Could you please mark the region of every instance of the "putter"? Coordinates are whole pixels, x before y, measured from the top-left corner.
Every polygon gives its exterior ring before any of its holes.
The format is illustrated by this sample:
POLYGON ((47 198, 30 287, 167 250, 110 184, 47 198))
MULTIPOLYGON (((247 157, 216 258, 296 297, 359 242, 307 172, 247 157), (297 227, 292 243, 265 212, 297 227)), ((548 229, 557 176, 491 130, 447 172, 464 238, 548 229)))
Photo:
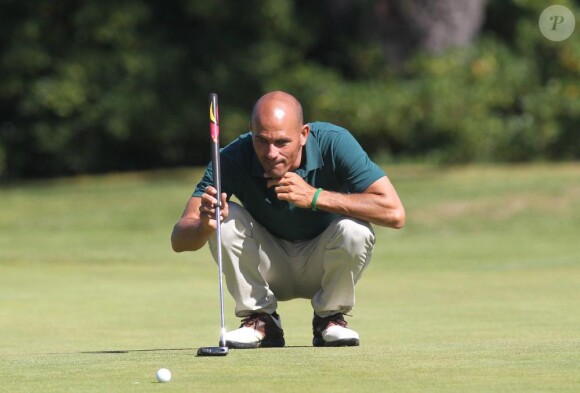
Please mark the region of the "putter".
POLYGON ((221 328, 219 347, 202 347, 198 349, 197 356, 224 356, 228 354, 228 348, 225 341, 225 327, 224 304, 223 286, 222 269, 223 271, 222 258, 221 225, 220 215, 221 211, 221 183, 220 162, 219 139, 219 122, 218 95, 212 92, 209 96, 209 107, 210 127, 212 151, 213 181, 215 189, 217 189, 218 201, 215 214, 216 224, 217 262, 218 266, 221 328))

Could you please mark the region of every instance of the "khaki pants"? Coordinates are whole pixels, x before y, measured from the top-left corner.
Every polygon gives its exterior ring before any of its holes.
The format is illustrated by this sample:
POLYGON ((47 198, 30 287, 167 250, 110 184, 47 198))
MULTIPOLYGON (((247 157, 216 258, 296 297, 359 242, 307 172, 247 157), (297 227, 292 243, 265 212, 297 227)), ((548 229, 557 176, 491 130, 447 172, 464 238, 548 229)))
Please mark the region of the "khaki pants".
MULTIPOLYGON (((322 318, 338 312, 348 313, 355 305, 355 286, 365 268, 369 264, 374 246, 375 236, 370 224, 356 219, 342 217, 332 222, 330 226, 316 238, 302 241, 290 241, 277 238, 270 233, 262 226, 242 207, 234 202, 229 202, 229 217, 221 224, 222 238, 222 256, 223 270, 228 290, 235 300, 237 317, 244 317, 256 311, 271 313, 276 310, 278 300, 283 301, 298 298, 310 299, 314 310, 322 318)), ((210 240, 210 248, 215 260, 216 256, 216 242, 214 236, 210 240)))

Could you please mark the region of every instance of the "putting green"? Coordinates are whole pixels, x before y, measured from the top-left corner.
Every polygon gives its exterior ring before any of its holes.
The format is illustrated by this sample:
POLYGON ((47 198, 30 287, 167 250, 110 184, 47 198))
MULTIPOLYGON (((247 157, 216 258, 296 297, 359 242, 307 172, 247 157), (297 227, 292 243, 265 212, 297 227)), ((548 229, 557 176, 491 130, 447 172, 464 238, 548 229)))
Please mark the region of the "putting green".
MULTIPOLYGON (((396 391, 417 392, 526 392, 535 391, 576 392, 580 390, 580 314, 577 310, 580 299, 580 165, 499 166, 438 169, 424 166, 397 166, 386 168, 406 205, 408 220, 403 231, 376 228, 378 241, 373 261, 358 286, 357 305, 348 323, 362 335, 360 348, 311 348, 311 309, 307 299, 281 303, 279 311, 286 334, 287 348, 231 351, 227 357, 195 357, 198 346, 216 345, 220 333, 216 267, 206 249, 197 253, 173 254, 169 242, 171 227, 180 214, 200 172, 187 170, 90 177, 16 185, 0 189, 0 387, 5 392, 101 392, 198 391, 229 392, 243 390, 289 392, 330 390, 334 392, 396 391), (170 368, 174 378, 167 384, 156 383, 155 372, 162 367, 170 368)), ((227 328, 238 326, 230 297, 226 297, 227 328)))

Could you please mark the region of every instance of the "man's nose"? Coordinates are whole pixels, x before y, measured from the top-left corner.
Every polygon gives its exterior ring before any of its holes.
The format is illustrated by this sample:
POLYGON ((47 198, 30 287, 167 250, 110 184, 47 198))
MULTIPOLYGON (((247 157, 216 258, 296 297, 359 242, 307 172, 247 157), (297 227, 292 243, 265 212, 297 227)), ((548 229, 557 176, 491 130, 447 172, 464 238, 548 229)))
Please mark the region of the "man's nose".
POLYGON ((278 149, 273 144, 269 144, 271 145, 268 145, 267 154, 267 158, 270 160, 277 158, 278 154, 278 149))

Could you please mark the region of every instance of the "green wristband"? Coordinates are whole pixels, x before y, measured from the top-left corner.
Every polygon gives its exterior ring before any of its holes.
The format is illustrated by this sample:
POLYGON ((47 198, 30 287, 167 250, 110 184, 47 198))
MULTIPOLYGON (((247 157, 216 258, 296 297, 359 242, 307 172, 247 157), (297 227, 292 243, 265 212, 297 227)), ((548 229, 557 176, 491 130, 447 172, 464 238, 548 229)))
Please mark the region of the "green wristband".
POLYGON ((316 208, 317 200, 319 196, 319 195, 323 190, 322 188, 318 188, 313 197, 311 205, 311 209, 314 211, 318 210, 316 208))

